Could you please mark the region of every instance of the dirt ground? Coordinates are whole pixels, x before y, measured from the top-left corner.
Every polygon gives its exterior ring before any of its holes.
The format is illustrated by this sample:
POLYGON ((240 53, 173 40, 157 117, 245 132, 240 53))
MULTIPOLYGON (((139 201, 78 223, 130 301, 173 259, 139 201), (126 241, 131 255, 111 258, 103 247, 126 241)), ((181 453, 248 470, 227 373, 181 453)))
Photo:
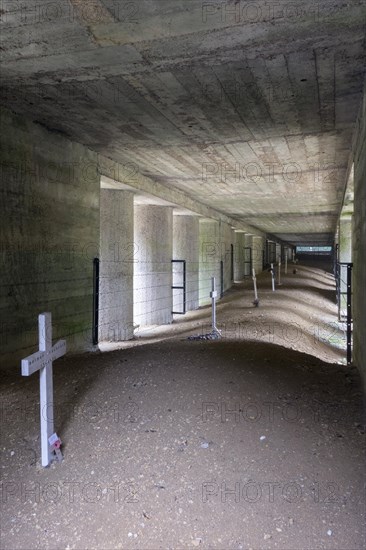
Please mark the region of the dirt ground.
MULTIPOLYGON (((365 516, 365 438, 362 385, 356 368, 346 365, 344 327, 337 322, 333 276, 320 267, 299 266, 295 276, 290 269, 281 286, 272 294, 268 272, 258 277, 260 306, 254 309, 251 280, 233 287, 218 306, 218 322, 223 338, 216 341, 188 341, 187 336, 210 332, 210 308, 204 308, 180 318, 169 327, 154 327, 137 331, 136 340, 114 351, 65 357, 54 363, 55 426, 63 441, 64 461, 43 470, 40 466, 38 375, 22 378, 19 371, 2 371, 0 382, 1 417, 1 549, 74 549, 81 550, 206 548, 213 549, 360 550, 366 548, 365 516)), ((116 345, 104 343, 104 351, 116 345)))

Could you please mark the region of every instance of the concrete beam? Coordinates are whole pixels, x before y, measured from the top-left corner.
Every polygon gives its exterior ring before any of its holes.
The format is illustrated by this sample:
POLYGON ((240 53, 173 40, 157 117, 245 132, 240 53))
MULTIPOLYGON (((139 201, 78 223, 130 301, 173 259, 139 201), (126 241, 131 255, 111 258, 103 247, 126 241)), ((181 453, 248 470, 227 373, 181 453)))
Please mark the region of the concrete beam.
POLYGON ((203 217, 222 222, 248 233, 254 233, 263 237, 266 235, 255 227, 229 216, 198 201, 191 196, 175 188, 166 186, 145 176, 141 173, 137 164, 124 165, 99 154, 98 159, 99 170, 101 175, 121 184, 121 188, 133 190, 156 197, 163 200, 172 205, 186 209, 203 217))

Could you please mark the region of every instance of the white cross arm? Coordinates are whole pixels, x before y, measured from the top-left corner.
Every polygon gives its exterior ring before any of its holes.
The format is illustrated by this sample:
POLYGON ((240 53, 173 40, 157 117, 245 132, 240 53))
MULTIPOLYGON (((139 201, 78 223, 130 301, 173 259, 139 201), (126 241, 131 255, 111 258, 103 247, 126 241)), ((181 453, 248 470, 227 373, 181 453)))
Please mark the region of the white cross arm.
POLYGON ((21 361, 22 376, 28 376, 39 370, 43 368, 47 365, 49 361, 53 361, 66 354, 66 340, 60 340, 53 346, 49 353, 43 351, 39 351, 29 356, 21 361))

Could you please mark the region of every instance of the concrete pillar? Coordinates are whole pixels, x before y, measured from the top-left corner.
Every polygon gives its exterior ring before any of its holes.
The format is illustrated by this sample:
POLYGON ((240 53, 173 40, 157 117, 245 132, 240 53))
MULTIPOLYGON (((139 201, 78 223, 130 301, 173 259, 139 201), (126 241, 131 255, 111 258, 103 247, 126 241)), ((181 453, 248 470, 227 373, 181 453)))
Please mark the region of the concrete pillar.
POLYGON ((239 282, 243 280, 245 276, 245 233, 241 232, 235 231, 234 256, 234 281, 239 282))
POLYGON ((277 243, 276 244, 276 262, 280 261, 279 260, 279 258, 282 259, 282 251, 281 244, 277 243))
POLYGON ((291 261, 292 257, 292 248, 293 247, 287 246, 284 247, 283 256, 283 261, 285 262, 287 256, 287 262, 289 263, 291 261))
POLYGON ((235 234, 233 229, 227 223, 221 222, 220 225, 220 239, 219 239, 221 254, 221 260, 223 263, 223 291, 230 289, 233 283, 234 278, 235 254, 234 250, 235 234))
POLYGON ((267 239, 264 244, 265 250, 265 263, 268 264, 275 263, 277 262, 276 247, 276 243, 273 241, 267 239))
POLYGON ((172 251, 172 207, 135 204, 135 221, 134 238, 136 249, 135 257, 134 288, 134 323, 139 326, 167 324, 172 323, 172 251))
POLYGON ((99 341, 118 341, 131 339, 133 335, 133 267, 134 263, 133 224, 133 192, 102 188, 100 192, 100 274, 99 297, 99 341))
POLYGON ((339 225, 339 261, 348 263, 352 262, 352 217, 347 217, 340 220, 339 225))
MULTIPOLYGON (((352 262, 352 217, 348 216, 340 219, 339 226, 339 263, 345 262, 348 263, 352 262)), ((340 290, 341 294, 340 307, 341 312, 346 316, 347 302, 347 297, 345 293, 347 292, 347 270, 346 266, 340 266, 340 290)))
POLYGON ((203 306, 211 303, 210 293, 211 289, 211 277, 216 277, 216 288, 220 294, 221 276, 220 268, 221 254, 220 239, 219 222, 209 219, 199 219, 199 241, 200 245, 199 252, 199 305, 203 306))
POLYGON ((263 257, 264 243, 264 239, 260 236, 253 235, 253 248, 252 252, 253 266, 257 274, 263 271, 263 257))
MULTIPOLYGON (((186 260, 186 310, 189 311, 199 308, 199 219, 197 216, 183 215, 173 215, 173 259, 178 260, 186 260)), ((182 311, 183 306, 182 302, 183 290, 173 290, 173 311, 182 311)), ((176 262, 173 266, 173 284, 176 286, 182 286, 182 265, 176 262)))

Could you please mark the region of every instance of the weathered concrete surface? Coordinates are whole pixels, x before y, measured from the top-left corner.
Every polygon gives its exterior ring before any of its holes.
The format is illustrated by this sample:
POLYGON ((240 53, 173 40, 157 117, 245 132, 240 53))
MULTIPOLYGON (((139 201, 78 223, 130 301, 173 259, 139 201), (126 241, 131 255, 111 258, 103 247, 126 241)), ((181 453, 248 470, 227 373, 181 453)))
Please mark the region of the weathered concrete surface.
POLYGON ((363 375, 365 388, 366 389, 366 303, 366 91, 365 93, 361 113, 358 125, 358 138, 355 145, 354 152, 354 195, 353 240, 353 321, 354 362, 361 371, 363 375))
POLYGON ((221 271, 220 266, 221 258, 220 237, 220 228, 219 223, 213 220, 199 219, 199 241, 200 245, 199 254, 199 305, 203 306, 211 303, 210 293, 211 291, 211 278, 215 276, 216 282, 216 288, 218 292, 218 296, 220 296, 221 280, 221 271))
POLYGON ((133 269, 136 251, 134 241, 134 197, 132 192, 102 188, 100 192, 100 273, 99 296, 99 340, 113 342, 132 339, 134 333, 133 328, 133 269))
POLYGON ((345 218, 341 217, 339 224, 339 233, 338 231, 339 239, 339 262, 352 262, 352 217, 347 217, 345 218))
POLYGON ((259 236, 255 235, 253 235, 252 257, 253 263, 253 269, 254 267, 256 273, 258 273, 262 272, 263 268, 263 254, 265 246, 265 243, 263 238, 259 236))
POLYGON ((234 281, 239 282, 243 280, 245 276, 245 233, 241 232, 235 232, 234 255, 234 281))
POLYGON ((168 207, 145 205, 135 205, 134 242, 135 247, 134 280, 134 322, 138 326, 167 324, 172 322, 172 253, 173 236, 172 231, 172 208, 168 207))
POLYGON ((364 35, 365 3, 361 0, 346 3, 342 0, 304 1, 300 5, 260 1, 250 5, 246 2, 218 2, 141 0, 127 4, 110 0, 87 2, 61 0, 47 9, 47 2, 27 3, 4 2, 2 20, 2 84, 0 97, 5 105, 124 165, 135 164, 141 173, 166 186, 181 191, 207 206, 292 242, 311 234, 311 241, 331 242, 342 200, 351 138, 362 94, 364 67, 364 35))
MULTIPOLYGON (((197 309, 199 305, 199 219, 197 216, 173 215, 173 259, 178 260, 186 260, 186 311, 197 309)), ((182 264, 177 263, 173 265, 173 286, 183 286, 183 269, 182 264)), ((183 311, 183 290, 173 290, 173 311, 183 311)))
MULTIPOLYGON (((338 227, 338 261, 341 263, 352 263, 352 226, 353 224, 352 217, 347 215, 346 217, 341 216, 338 227)), ((347 313, 347 267, 341 264, 340 269, 340 289, 341 293, 340 298, 340 311, 342 316, 346 317, 347 313)))
POLYGON ((223 290, 224 292, 229 289, 232 285, 234 278, 234 250, 235 234, 231 226, 225 223, 220 223, 220 237, 218 245, 219 245, 221 257, 221 261, 223 262, 223 290))
MULTIPOLYGON (((191 213, 195 213, 205 218, 209 218, 233 226, 238 229, 250 232, 256 230, 244 220, 230 217, 218 210, 214 209, 199 201, 191 194, 190 195, 174 187, 165 185, 160 182, 158 178, 151 178, 144 175, 141 171, 139 164, 135 162, 128 162, 124 164, 114 161, 98 153, 98 162, 100 173, 104 177, 121 184, 121 189, 129 189, 138 193, 152 197, 156 197, 158 202, 163 201, 168 203, 172 206, 179 207, 188 211, 191 213)), ((257 230, 257 234, 263 234, 257 230)))
POLYGON ((1 219, 1 359, 2 363, 16 365, 20 359, 38 349, 38 314, 49 310, 52 314, 54 338, 66 338, 68 351, 92 349, 93 258, 99 255, 99 177, 97 167, 97 155, 83 146, 72 142, 57 134, 48 132, 40 126, 1 110, 1 219))
POLYGON ((279 262, 277 261, 282 260, 282 249, 281 244, 277 243, 276 244, 276 262, 279 262))
MULTIPOLYGON (((63 150, 62 136, 96 151, 101 173, 113 178, 115 167, 131 186, 214 220, 218 227, 226 225, 258 235, 253 242, 253 259, 257 272, 261 270, 264 233, 291 243, 331 243, 335 231, 344 191, 350 155, 350 145, 363 88, 365 59, 364 40, 365 3, 358 0, 349 5, 339 0, 301 3, 299 10, 259 1, 254 15, 243 2, 193 2, 145 0, 127 5, 109 0, 81 3, 77 0, 60 0, 57 4, 3 2, 1 19, 2 53, 0 99, 8 107, 52 131, 50 140, 38 139, 38 130, 16 141, 30 155, 42 155, 42 164, 60 156, 77 164, 85 155, 89 158, 86 173, 96 171, 96 155, 74 143, 63 150), (60 151, 49 153, 58 143, 60 151)), ((60 226, 67 220, 77 230, 58 231, 62 238, 85 243, 85 227, 91 227, 92 240, 99 241, 95 223, 98 195, 95 174, 92 183, 80 192, 64 193, 59 184, 57 201, 44 201, 50 210, 40 216, 42 232, 47 225, 53 206, 60 226), (84 213, 91 204, 90 216, 84 213)), ((88 287, 93 252, 88 259, 90 265, 77 279, 82 287, 72 290, 79 296, 91 291, 79 282, 84 278, 88 287)), ((358 157, 358 182, 364 180, 361 144, 353 154, 358 157)), ((218 262, 222 260, 221 243, 233 244, 219 232, 215 241, 219 243, 218 262)), ((363 231, 363 209, 356 217, 356 234, 363 231)), ((16 225, 26 209, 19 209, 11 223, 16 225)), ((363 282, 359 259, 355 277, 363 282)), ((229 286, 228 270, 225 262, 224 287, 229 286)), ((74 332, 80 331, 77 316, 73 316, 74 332)), ((359 350, 363 339, 355 334, 355 346, 359 350)), ((8 243, 17 241, 16 231, 8 243)), ((19 170, 16 154, 11 156, 19 170)), ((358 183, 358 197, 364 192, 358 183)), ((14 122, 14 135, 20 133, 14 122)))

